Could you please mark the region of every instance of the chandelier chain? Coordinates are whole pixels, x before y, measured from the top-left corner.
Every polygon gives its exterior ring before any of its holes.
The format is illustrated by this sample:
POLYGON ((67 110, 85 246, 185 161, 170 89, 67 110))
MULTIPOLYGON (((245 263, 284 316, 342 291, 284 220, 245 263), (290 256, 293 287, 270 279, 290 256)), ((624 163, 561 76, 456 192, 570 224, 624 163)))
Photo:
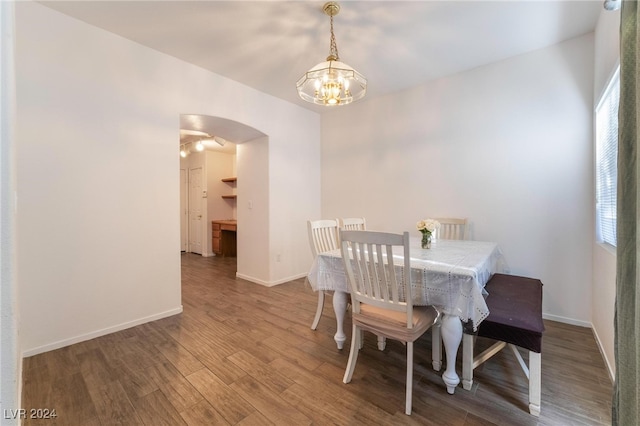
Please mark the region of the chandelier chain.
POLYGON ((330 17, 330 35, 331 33, 330 42, 330 55, 335 57, 335 61, 339 61, 339 55, 335 38, 333 24, 333 14, 331 14, 330 17))

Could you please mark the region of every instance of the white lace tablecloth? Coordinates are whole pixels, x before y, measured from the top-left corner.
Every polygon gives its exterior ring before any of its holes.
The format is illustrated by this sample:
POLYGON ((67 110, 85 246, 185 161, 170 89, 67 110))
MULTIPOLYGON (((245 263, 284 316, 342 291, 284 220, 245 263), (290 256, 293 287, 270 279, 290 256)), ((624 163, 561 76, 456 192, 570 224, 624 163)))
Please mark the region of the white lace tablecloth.
MULTIPOLYGON (((476 241, 444 240, 434 241, 430 249, 421 249, 419 238, 412 238, 410 250, 411 278, 412 291, 415 305, 432 305, 440 307, 444 313, 458 316, 463 321, 473 320, 474 329, 488 316, 489 312, 484 297, 484 286, 494 272, 508 272, 505 260, 497 243, 476 241)), ((335 250, 317 256, 308 275, 308 279, 314 291, 327 290, 350 292, 340 250, 335 250)), ((403 252, 402 247, 398 247, 398 252, 394 251, 395 263, 402 267, 403 252)))

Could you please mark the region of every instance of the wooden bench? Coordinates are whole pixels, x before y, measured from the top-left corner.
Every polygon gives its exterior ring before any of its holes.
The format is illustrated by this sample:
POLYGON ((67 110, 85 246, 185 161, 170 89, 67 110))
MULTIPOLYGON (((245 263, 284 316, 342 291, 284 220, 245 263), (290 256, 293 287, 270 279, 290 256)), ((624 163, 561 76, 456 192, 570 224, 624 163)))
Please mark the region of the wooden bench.
POLYGON ((499 341, 486 350, 474 357, 474 345, 476 336, 466 329, 463 338, 463 365, 462 380, 464 389, 470 390, 473 383, 473 370, 508 345, 517 358, 529 381, 529 410, 532 415, 539 416, 541 397, 541 356, 542 336, 544 329, 542 317, 542 282, 538 279, 502 274, 494 274, 485 287, 488 293, 486 300, 490 314, 478 327, 477 335, 499 341), (516 346, 529 350, 529 363, 528 368, 516 346))

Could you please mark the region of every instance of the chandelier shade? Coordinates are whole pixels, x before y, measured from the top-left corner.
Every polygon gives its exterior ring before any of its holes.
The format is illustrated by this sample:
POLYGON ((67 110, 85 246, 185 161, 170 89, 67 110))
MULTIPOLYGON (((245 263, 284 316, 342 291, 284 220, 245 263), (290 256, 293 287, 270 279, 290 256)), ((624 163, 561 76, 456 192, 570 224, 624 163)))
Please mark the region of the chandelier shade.
POLYGON ((338 14, 340 8, 337 2, 327 2, 323 8, 325 14, 329 15, 331 24, 330 39, 330 53, 326 60, 318 64, 305 73, 298 81, 296 85, 299 96, 305 101, 320 105, 331 106, 345 105, 365 97, 367 86, 367 79, 352 67, 340 61, 333 28, 333 16, 338 14))
POLYGON ((353 68, 342 62, 335 60, 328 60, 318 64, 303 75, 297 83, 298 93, 303 100, 317 104, 330 106, 337 105, 344 105, 360 99, 364 97, 366 92, 367 81, 365 77, 353 68))

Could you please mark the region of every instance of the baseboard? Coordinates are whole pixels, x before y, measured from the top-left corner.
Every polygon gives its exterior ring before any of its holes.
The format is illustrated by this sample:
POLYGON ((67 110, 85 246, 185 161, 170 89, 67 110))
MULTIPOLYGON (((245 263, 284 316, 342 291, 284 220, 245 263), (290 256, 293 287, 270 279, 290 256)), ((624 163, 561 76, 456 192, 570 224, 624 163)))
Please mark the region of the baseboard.
POLYGON ((98 330, 71 338, 62 340, 27 350, 22 353, 23 358, 50 351, 95 338, 133 327, 138 325, 157 320, 182 313, 183 309, 182 304, 177 308, 173 309, 146 317, 98 330))
POLYGON ((255 283, 267 287, 271 287, 282 284, 287 282, 306 277, 307 273, 300 274, 286 278, 274 281, 267 281, 261 280, 257 278, 249 276, 236 272, 236 277, 241 279, 255 283))
POLYGON ((588 328, 592 328, 592 324, 589 322, 577 320, 570 318, 555 315, 547 314, 543 313, 543 319, 546 319, 559 322, 588 328))
POLYGON ((615 377, 614 366, 610 360, 608 359, 601 343, 601 340, 595 328, 596 327, 592 327, 592 331, 597 344, 599 350, 607 368, 611 382, 614 383, 615 377))

